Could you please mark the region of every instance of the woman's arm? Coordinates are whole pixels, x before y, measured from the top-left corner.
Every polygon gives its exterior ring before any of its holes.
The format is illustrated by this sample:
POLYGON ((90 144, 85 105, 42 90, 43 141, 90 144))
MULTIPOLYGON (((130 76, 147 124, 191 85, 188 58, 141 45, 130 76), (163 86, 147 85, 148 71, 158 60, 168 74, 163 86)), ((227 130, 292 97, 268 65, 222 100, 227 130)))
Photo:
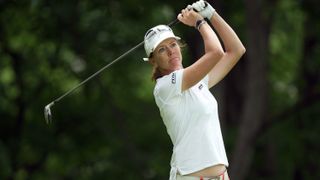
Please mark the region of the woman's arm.
POLYGON ((209 88, 213 86, 223 79, 227 74, 234 66, 245 52, 245 48, 234 31, 215 10, 209 3, 203 0, 198 0, 198 1, 187 7, 197 10, 196 11, 203 17, 208 19, 222 40, 225 47, 225 51, 223 57, 216 64, 209 73, 209 88))
POLYGON ((212 17, 211 17, 210 21, 213 26, 221 38, 225 48, 225 52, 223 56, 219 61, 211 70, 209 73, 209 89, 223 79, 239 60, 241 57, 245 52, 245 48, 236 34, 233 30, 216 11, 212 17))
MULTIPOLYGON (((205 53, 202 57, 189 67, 185 68, 182 81, 182 91, 183 91, 193 86, 206 76, 223 56, 223 50, 217 36, 210 26, 206 22, 199 27, 199 31, 203 39, 205 48, 205 53)), ((178 15, 178 19, 185 24, 191 26, 195 26, 197 21, 203 19, 201 15, 192 10, 184 9, 181 14, 178 15)))

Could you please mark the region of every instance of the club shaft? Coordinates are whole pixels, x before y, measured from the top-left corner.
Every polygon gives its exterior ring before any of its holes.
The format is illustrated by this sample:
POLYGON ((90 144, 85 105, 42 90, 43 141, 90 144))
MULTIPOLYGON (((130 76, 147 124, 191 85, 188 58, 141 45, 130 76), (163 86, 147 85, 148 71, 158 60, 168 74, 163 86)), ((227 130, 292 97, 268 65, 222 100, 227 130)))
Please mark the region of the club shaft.
POLYGON ((93 74, 84 80, 76 86, 71 89, 61 96, 53 101, 55 103, 59 101, 63 98, 77 89, 88 81, 90 80, 99 74, 107 68, 111 66, 111 65, 115 63, 130 53, 141 46, 142 45, 144 44, 144 41, 141 42, 137 45, 126 52, 108 64, 106 65, 98 71, 93 74))
MULTIPOLYGON (((144 41, 141 42, 123 54, 108 64, 103 67, 99 70, 87 78, 71 89, 65 93, 61 96, 56 99, 52 102, 53 104, 58 102, 66 96, 68 95, 77 89, 88 81, 90 80, 112 65, 113 64, 120 60, 127 55, 144 44, 144 41)), ((174 20, 167 25, 170 27, 171 27, 180 22, 178 21, 180 20, 176 19, 174 20)))

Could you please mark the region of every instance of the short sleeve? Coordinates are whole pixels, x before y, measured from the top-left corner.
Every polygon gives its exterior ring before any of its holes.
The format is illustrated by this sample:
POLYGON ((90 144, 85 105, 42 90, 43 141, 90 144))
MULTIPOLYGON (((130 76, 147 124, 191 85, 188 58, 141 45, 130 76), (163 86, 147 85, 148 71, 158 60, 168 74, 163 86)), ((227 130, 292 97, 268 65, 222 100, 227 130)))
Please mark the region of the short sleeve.
POLYGON ((168 75, 164 76, 157 80, 157 83, 154 90, 154 95, 156 99, 158 105, 160 105, 159 107, 164 103, 170 103, 169 100, 174 100, 174 97, 179 96, 182 94, 181 86, 182 86, 183 69, 172 72, 168 75))
POLYGON ((209 87, 209 75, 207 75, 203 78, 202 82, 205 83, 206 86, 209 87))

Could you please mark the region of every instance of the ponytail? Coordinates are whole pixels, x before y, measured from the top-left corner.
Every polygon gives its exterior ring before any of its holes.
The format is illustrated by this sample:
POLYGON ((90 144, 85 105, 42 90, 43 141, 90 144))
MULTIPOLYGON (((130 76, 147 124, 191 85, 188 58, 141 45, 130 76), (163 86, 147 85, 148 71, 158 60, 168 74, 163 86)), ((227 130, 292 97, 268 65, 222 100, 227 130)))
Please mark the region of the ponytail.
POLYGON ((153 67, 151 80, 154 81, 155 81, 159 78, 163 76, 162 75, 159 69, 155 64, 153 67))

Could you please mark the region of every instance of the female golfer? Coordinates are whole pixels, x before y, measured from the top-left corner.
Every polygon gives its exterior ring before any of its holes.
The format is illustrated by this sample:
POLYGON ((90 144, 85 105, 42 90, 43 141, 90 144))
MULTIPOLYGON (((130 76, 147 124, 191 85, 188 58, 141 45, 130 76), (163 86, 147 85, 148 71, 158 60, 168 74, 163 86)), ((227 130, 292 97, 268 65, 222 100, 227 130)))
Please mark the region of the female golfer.
POLYGON ((226 168, 228 164, 218 116, 217 102, 208 89, 212 87, 224 78, 244 53, 245 49, 238 37, 232 29, 219 15, 211 5, 201 0, 182 10, 177 19, 187 26, 195 27, 199 32, 203 39, 205 50, 204 55, 198 59, 195 63, 185 68, 182 65, 182 60, 180 38, 174 35, 170 27, 163 25, 159 25, 150 29, 145 36, 145 50, 148 58, 144 58, 145 61, 149 61, 153 67, 153 78, 156 82, 154 93, 155 100, 174 147, 171 162, 170 180, 181 180, 220 179, 229 180, 226 168), (207 18, 221 38, 225 48, 224 51, 215 33, 204 18, 207 18))

